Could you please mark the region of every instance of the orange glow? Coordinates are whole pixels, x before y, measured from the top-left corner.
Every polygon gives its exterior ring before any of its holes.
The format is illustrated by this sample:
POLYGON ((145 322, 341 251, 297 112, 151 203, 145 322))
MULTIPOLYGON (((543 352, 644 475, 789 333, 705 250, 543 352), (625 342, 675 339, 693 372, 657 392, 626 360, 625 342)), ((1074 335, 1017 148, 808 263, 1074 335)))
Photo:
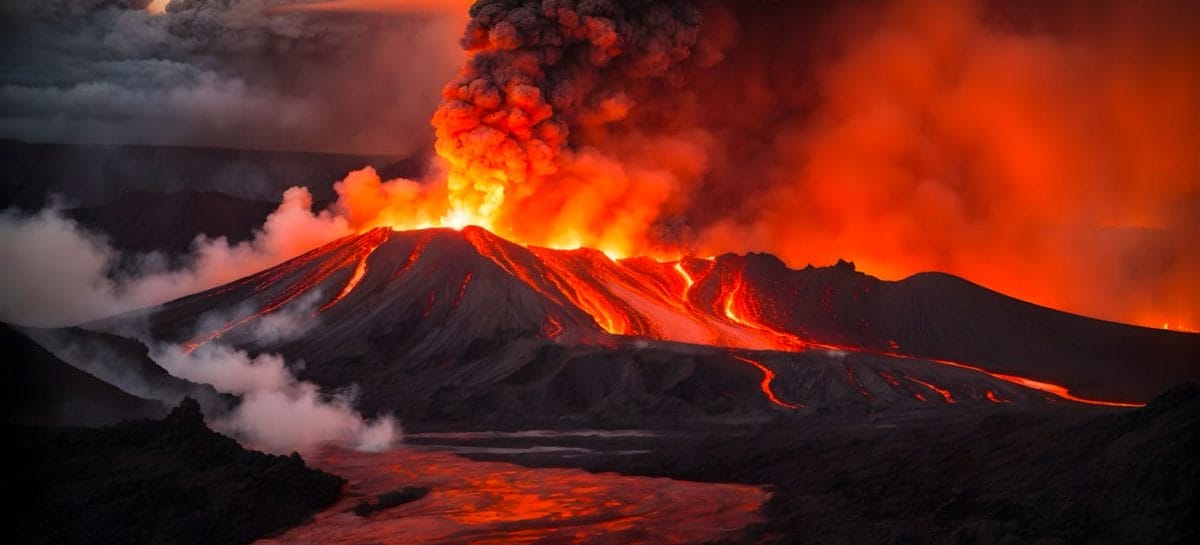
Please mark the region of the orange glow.
POLYGON ((885 371, 880 371, 879 375, 887 381, 891 385, 895 387, 900 386, 900 382, 891 374, 885 371))
POLYGON ((564 331, 561 323, 551 314, 547 314, 546 318, 546 322, 543 328, 543 331, 547 338, 554 339, 562 335, 564 331))
POLYGON ((744 280, 742 276, 742 271, 736 271, 727 282, 723 282, 721 287, 725 294, 723 310, 725 317, 733 322, 768 334, 774 338, 781 349, 797 351, 812 347, 824 347, 826 346, 807 342, 792 334, 776 329, 757 320, 752 313, 762 309, 762 302, 753 297, 749 292, 743 293, 744 280))
POLYGON ((1001 398, 992 390, 988 390, 985 395, 988 400, 994 403, 1002 404, 1003 403, 1012 403, 1012 401, 1001 398))
POLYGON ((736 359, 752 365, 758 369, 763 373, 763 379, 759 385, 764 394, 772 403, 785 408, 794 410, 805 406, 802 404, 793 404, 782 401, 776 395, 771 388, 771 384, 776 376, 775 372, 770 369, 758 361, 731 353, 730 355, 736 359))
POLYGON ((366 254, 360 260, 351 277, 342 290, 338 295, 320 308, 319 311, 325 311, 332 307, 345 298, 359 283, 365 275, 367 271, 367 259, 370 254, 366 254))
POLYGON ((406 260, 404 265, 397 269, 392 276, 392 280, 402 276, 416 265, 424 251, 432 239, 432 234, 428 233, 419 238, 414 248, 406 260))
MULTIPOLYGON (((347 237, 284 263, 263 273, 246 278, 222 289, 234 289, 257 280, 256 291, 265 289, 295 274, 305 266, 321 258, 315 271, 293 280, 258 310, 251 315, 231 321, 214 331, 197 336, 181 345, 185 353, 191 353, 205 343, 214 341, 233 330, 257 318, 273 313, 323 282, 335 273, 355 264, 352 282, 346 285, 351 289, 359 282, 353 278, 359 267, 366 273, 366 261, 379 245, 386 241, 389 234, 388 229, 375 229, 361 236, 347 237)), ((350 291, 346 289, 335 301, 350 291)))
POLYGON ((933 363, 975 371, 1002 380, 1028 388, 1045 392, 1066 400, 1084 404, 1118 407, 1144 407, 1146 403, 1118 402, 1082 398, 1071 394, 1067 388, 1059 385, 1012 375, 995 373, 982 368, 958 362, 948 360, 910 356, 903 354, 887 352, 874 352, 884 356, 905 359, 928 361, 933 363))
POLYGON ((681 295, 681 299, 686 303, 689 298, 689 294, 695 282, 689 273, 684 269, 682 260, 676 262, 673 268, 678 272, 685 282, 685 286, 681 295))
POLYGON ((903 377, 910 381, 918 384, 936 392, 948 403, 952 404, 957 403, 949 390, 941 388, 931 383, 907 376, 903 377))
MULTIPOLYGON (((598 330, 611 335, 636 337, 736 349, 799 352, 821 350, 831 354, 866 354, 886 358, 928 362, 975 372, 1076 403, 1122 407, 1140 407, 1142 403, 1089 399, 1073 395, 1067 387, 1035 379, 989 371, 976 365, 900 352, 811 340, 787 329, 787 313, 778 311, 762 285, 746 277, 745 258, 731 255, 710 260, 686 259, 662 262, 644 257, 614 261, 596 250, 558 250, 513 244, 481 228, 471 226, 457 233, 479 253, 515 280, 526 285, 544 298, 546 315, 541 331, 553 340, 569 332, 583 332, 585 343, 616 344, 579 328, 582 315, 591 318, 598 330)), ((354 267, 343 289, 322 308, 327 310, 352 292, 369 272, 369 257, 391 234, 388 229, 375 229, 365 234, 345 238, 259 274, 214 290, 212 294, 242 289, 264 292, 268 300, 257 312, 185 343, 188 352, 258 317, 276 311, 339 271, 354 267)), ((408 258, 391 273, 382 270, 375 273, 395 279, 413 268, 435 235, 448 231, 430 230, 413 234, 416 242, 408 258)), ((465 272, 460 283, 447 291, 451 311, 463 303, 476 272, 465 272)), ((419 305, 421 317, 432 316, 439 291, 433 288, 419 305)), ((867 397, 873 396, 847 366, 848 382, 867 397)), ((949 391, 932 384, 909 378, 935 391, 951 404, 956 401, 949 391)), ((898 385, 894 376, 880 373, 892 386, 898 385)))
POLYGON ((152 0, 145 6, 144 10, 149 13, 157 15, 160 15, 166 12, 166 9, 171 0, 152 0))
POLYGON ((402 448, 388 453, 363 453, 329 448, 310 460, 315 466, 348 479, 337 501, 302 525, 256 543, 267 545, 326 543, 400 543, 416 545, 550 543, 568 545, 612 545, 630 543, 678 545, 736 539, 745 526, 762 521, 759 509, 771 494, 760 487, 733 484, 689 482, 663 478, 636 477, 558 468, 529 468, 500 462, 478 462, 443 452, 402 448), (424 498, 362 517, 352 512, 360 501, 375 502, 378 495, 414 485, 431 489, 424 498))
POLYGON ((468 272, 464 277, 457 294, 453 303, 452 308, 458 308, 461 304, 466 294, 469 285, 473 276, 473 272, 468 272))

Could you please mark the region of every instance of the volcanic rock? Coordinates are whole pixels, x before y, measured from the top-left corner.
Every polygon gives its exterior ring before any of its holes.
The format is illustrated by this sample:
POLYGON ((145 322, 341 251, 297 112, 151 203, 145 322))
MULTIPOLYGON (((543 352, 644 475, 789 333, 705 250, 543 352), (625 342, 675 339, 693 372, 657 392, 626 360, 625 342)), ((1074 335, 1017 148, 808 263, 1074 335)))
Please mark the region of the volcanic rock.
POLYGON ((3 377, 0 381, 3 421, 11 423, 44 425, 99 426, 116 423, 121 420, 161 416, 167 412, 167 407, 156 401, 132 395, 94 376, 67 364, 9 325, 0 324, 0 345, 5 346, 8 355, 3 364, 3 377))
POLYGON ((132 421, 101 429, 40 428, 4 425, 15 460, 0 478, 0 488, 11 501, 5 519, 4 536, 15 543, 67 543, 94 544, 121 543, 200 544, 243 543, 300 523, 310 514, 333 502, 343 482, 339 477, 306 467, 299 455, 275 456, 243 449, 234 440, 208 430, 197 402, 187 399, 162 420, 132 421))
MULTIPOLYGON (((365 412, 394 412, 407 422, 470 421, 493 424, 507 420, 614 425, 652 418, 667 420, 858 410, 870 407, 1110 401, 1140 402, 1172 383, 1200 376, 1200 336, 1095 321, 1025 303, 948 275, 924 274, 889 283, 855 271, 849 263, 827 268, 788 269, 775 257, 758 253, 662 263, 643 258, 614 261, 591 249, 564 251, 516 245, 477 227, 401 232, 383 228, 340 240, 243 280, 169 303, 138 316, 149 323, 152 335, 192 347, 215 341, 306 362, 297 375, 328 389, 357 388, 365 412), (290 339, 260 339, 250 325, 271 313, 309 311, 306 331, 290 339), (215 317, 226 325, 206 331, 199 326, 215 317), (317 309, 299 309, 300 302, 315 298, 317 309)), ((120 319, 93 325, 117 329, 120 319)))

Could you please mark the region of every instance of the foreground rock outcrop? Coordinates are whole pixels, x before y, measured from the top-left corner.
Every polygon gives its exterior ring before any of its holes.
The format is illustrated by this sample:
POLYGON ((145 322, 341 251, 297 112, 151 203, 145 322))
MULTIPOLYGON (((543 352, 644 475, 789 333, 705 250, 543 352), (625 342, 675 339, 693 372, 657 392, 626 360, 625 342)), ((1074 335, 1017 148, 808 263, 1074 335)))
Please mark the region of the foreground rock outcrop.
POLYGON ((275 456, 244 449, 234 440, 207 429, 197 402, 188 398, 164 419, 132 421, 101 429, 51 428, 4 425, 4 434, 16 459, 0 478, 0 489, 11 502, 2 533, 14 543, 126 543, 195 544, 244 543, 294 525, 334 501, 344 481, 339 477, 307 467, 298 454, 275 456))

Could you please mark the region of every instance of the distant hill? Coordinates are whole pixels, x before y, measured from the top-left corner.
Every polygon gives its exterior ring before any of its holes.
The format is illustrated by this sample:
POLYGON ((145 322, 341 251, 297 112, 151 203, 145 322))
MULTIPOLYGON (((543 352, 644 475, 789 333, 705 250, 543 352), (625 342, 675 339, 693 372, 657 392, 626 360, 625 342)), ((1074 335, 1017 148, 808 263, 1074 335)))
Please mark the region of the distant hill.
POLYGON ((299 152, 247 150, 191 147, 113 146, 78 144, 36 144, 0 139, 0 209, 12 207, 33 211, 42 208, 53 193, 65 197, 67 207, 87 207, 109 203, 124 193, 134 191, 158 193, 194 192, 218 192, 229 196, 258 201, 277 202, 284 189, 293 186, 307 186, 318 200, 333 200, 332 182, 339 180, 349 172, 370 165, 388 177, 418 177, 426 163, 421 157, 365 156, 299 152))

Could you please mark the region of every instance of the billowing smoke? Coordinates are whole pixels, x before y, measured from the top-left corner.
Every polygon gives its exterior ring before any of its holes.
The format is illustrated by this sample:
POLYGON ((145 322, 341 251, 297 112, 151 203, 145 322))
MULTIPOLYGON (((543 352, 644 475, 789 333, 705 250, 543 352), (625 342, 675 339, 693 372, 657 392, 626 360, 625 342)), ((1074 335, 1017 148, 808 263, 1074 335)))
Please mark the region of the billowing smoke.
POLYGON ((33 216, 26 216, 10 210, 0 213, 0 260, 7 264, 0 268, 0 321, 32 326, 51 327, 73 325, 157 304, 229 282, 267 268, 322 244, 353 233, 344 218, 325 212, 313 213, 311 196, 304 188, 292 188, 286 192, 280 205, 265 221, 252 240, 232 245, 222 238, 210 239, 200 234, 195 241, 192 255, 184 260, 188 265, 181 268, 168 268, 165 259, 145 257, 138 266, 117 268, 125 260, 104 238, 83 228, 54 210, 45 210, 33 216))
MULTIPOLYGON (((331 218, 351 231, 382 224, 403 228, 476 222, 520 242, 556 246, 586 245, 623 254, 769 250, 795 266, 851 259, 872 274, 894 279, 923 270, 944 270, 1025 299, 1085 314, 1155 326, 1200 324, 1200 255, 1191 248, 1200 237, 1200 169, 1192 146, 1200 127, 1200 5, 1160 0, 1133 3, 1066 0, 1051 2, 884 0, 863 3, 709 0, 483 0, 473 5, 462 41, 469 55, 433 117, 441 169, 433 183, 381 179, 368 168, 340 182, 331 218)), ((315 46, 275 41, 284 24, 330 24, 345 31, 375 28, 349 15, 391 4, 393 12, 409 13, 421 2, 349 0, 303 4, 264 17, 247 2, 175 0, 163 20, 189 28, 198 21, 232 21, 253 11, 252 40, 241 31, 188 52, 223 48, 218 60, 252 42, 269 58, 315 46)), ((411 135, 413 124, 378 115, 367 121, 350 116, 355 126, 411 135)), ((42 18, 74 20, 61 10, 22 7, 42 18)), ((120 3, 95 1, 79 14, 105 13, 120 3)), ((264 81, 288 81, 287 69, 273 67, 264 81)), ((288 101, 272 97, 269 112, 286 112, 288 101)), ((354 59, 333 55, 345 66, 365 66, 354 59)), ((346 101, 324 101, 329 111, 338 111, 346 101)))
POLYGON ((354 391, 326 397, 314 384, 297 380, 280 356, 267 354, 251 357, 248 353, 216 343, 208 343, 193 352, 187 352, 174 345, 159 347, 151 355, 156 362, 174 375, 189 380, 210 384, 220 392, 239 395, 241 402, 231 413, 211 420, 215 429, 231 434, 250 446, 274 452, 307 451, 322 444, 337 443, 361 450, 376 451, 386 450, 400 441, 400 429, 394 418, 386 415, 373 420, 365 419, 353 409, 354 391))
MULTIPOLYGON (((11 211, 0 214, 0 259, 10 265, 0 269, 0 321, 41 326, 69 325, 141 308, 216 286, 262 270, 319 245, 353 232, 344 217, 312 212, 312 201, 306 189, 292 188, 250 241, 235 245, 201 236, 196 240, 189 267, 177 269, 136 268, 114 276, 113 269, 123 259, 104 239, 50 209, 33 216, 21 216, 11 211)), ((252 447, 275 452, 306 451, 323 444, 334 443, 362 450, 384 450, 400 441, 399 425, 390 415, 366 420, 354 410, 355 391, 322 393, 316 385, 297 380, 281 357, 269 354, 254 355, 216 343, 207 343, 192 352, 145 337, 136 320, 127 322, 133 330, 121 332, 140 337, 152 347, 151 358, 176 377, 211 385, 219 392, 238 395, 241 401, 231 412, 209 415, 211 425, 252 447)), ((123 364, 121 357, 99 343, 80 343, 70 338, 55 340, 55 331, 41 331, 38 340, 67 361, 136 395, 177 403, 178 390, 163 391, 123 364)), ((295 338, 318 324, 312 317, 323 296, 318 289, 285 308, 249 323, 245 335, 261 344, 295 338)), ((197 319, 200 328, 216 327, 229 321, 231 316, 206 315, 197 319)), ((249 306, 233 312, 250 314, 249 306)))
POLYGON ((438 91, 463 60, 454 43, 462 24, 462 15, 439 7, 407 2, 409 9, 304 10, 288 11, 298 0, 38 0, 0 0, 0 118, 0 137, 34 141, 188 145, 404 155, 428 149, 432 139, 428 131, 405 129, 425 126, 438 103, 438 91))
POLYGON ((1200 255, 1192 248, 1200 233, 1200 170, 1192 144, 1200 130, 1200 5, 1163 0, 1133 3, 886 0, 877 2, 627 1, 498 1, 477 2, 462 43, 472 54, 459 76, 447 86, 436 120, 438 153, 448 160, 451 211, 488 223, 503 235, 538 244, 583 244, 630 253, 680 246, 698 253, 758 250, 775 252, 794 265, 854 259, 867 271, 891 279, 928 269, 952 272, 1016 296, 1076 312, 1157 326, 1200 323, 1200 255))
MULTIPOLYGON (((554 200, 546 180, 586 193, 587 175, 596 170, 615 170, 621 167, 568 142, 576 133, 575 143, 586 142, 588 131, 624 119, 635 102, 625 91, 629 80, 680 78, 684 62, 701 58, 693 55, 702 18, 699 8, 690 1, 527 1, 481 0, 472 6, 462 45, 471 55, 458 77, 446 86, 442 103, 433 120, 437 131, 436 150, 449 164, 449 192, 451 213, 510 228, 521 238, 525 230, 516 212, 524 202, 544 203, 554 200)), ((577 215, 559 233, 581 230, 592 232, 591 219, 577 215)), ((593 210, 613 210, 602 201, 589 203, 593 210)))

